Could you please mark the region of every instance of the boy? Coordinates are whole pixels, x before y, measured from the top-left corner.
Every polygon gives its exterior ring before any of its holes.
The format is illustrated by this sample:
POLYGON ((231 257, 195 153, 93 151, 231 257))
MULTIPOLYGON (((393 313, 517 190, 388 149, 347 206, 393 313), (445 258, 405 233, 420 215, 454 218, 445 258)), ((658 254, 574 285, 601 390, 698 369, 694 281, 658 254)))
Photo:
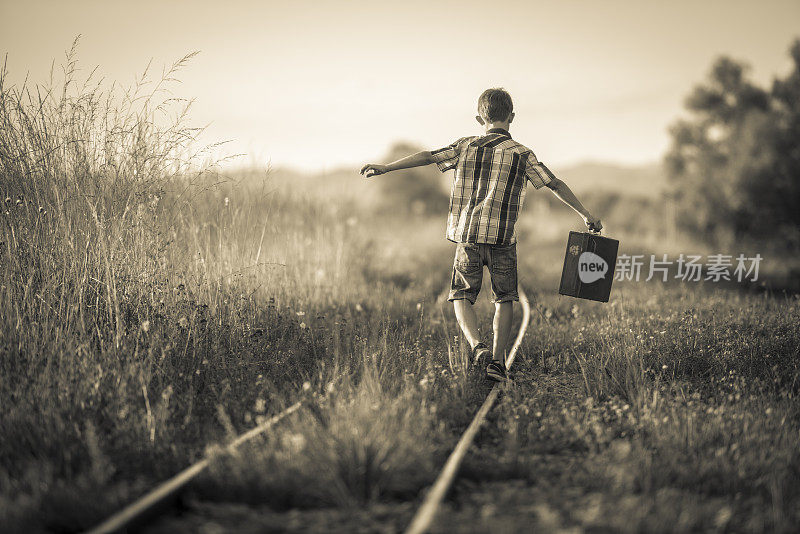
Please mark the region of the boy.
POLYGON ((439 150, 419 152, 386 165, 368 164, 359 171, 368 178, 392 171, 435 163, 442 172, 456 168, 451 193, 446 237, 457 244, 448 300, 453 301, 457 320, 471 347, 474 361, 489 360, 486 370, 487 380, 502 381, 507 378, 505 362, 513 315, 513 301, 517 301, 517 265, 515 223, 524 201, 526 184, 529 180, 536 189, 546 186, 562 201, 577 212, 591 231, 602 230, 601 221, 590 214, 565 183, 554 176, 536 157, 532 151, 511 138, 509 128, 514 116, 511 96, 503 89, 495 88, 484 91, 479 98, 477 122, 486 129, 483 136, 464 137, 439 150), (492 351, 480 341, 476 314, 472 307, 480 291, 484 264, 489 269, 495 306, 492 351))

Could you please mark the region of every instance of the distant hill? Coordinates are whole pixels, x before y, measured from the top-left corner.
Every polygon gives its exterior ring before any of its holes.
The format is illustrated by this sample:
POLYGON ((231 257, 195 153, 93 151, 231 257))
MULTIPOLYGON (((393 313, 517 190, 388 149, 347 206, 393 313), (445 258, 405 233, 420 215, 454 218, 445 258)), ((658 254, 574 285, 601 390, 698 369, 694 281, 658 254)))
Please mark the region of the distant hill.
MULTIPOLYGON (((577 193, 585 193, 590 191, 615 192, 624 195, 655 197, 660 194, 666 184, 666 174, 661 164, 655 163, 639 166, 627 166, 602 162, 587 162, 553 169, 555 175, 566 182, 577 193)), ((270 171, 270 178, 276 186, 290 190, 314 193, 330 199, 338 199, 347 198, 366 203, 374 202, 378 193, 377 180, 391 179, 391 175, 370 180, 365 179, 359 175, 357 169, 339 168, 324 173, 306 174, 284 168, 278 168, 270 171)), ((443 175, 443 188, 449 190, 449 183, 452 178, 452 172, 443 175)))
POLYGON ((625 166, 612 163, 596 162, 586 162, 571 166, 553 169, 554 174, 565 182, 577 193, 592 190, 615 191, 621 194, 630 194, 651 197, 659 195, 665 186, 666 182, 666 173, 661 163, 655 163, 639 166, 625 166))

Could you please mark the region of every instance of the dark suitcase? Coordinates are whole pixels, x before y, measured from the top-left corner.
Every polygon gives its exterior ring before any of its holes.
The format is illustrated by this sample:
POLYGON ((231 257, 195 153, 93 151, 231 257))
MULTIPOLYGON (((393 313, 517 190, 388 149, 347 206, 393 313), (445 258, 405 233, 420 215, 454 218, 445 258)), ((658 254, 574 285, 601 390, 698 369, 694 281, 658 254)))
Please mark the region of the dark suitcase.
POLYGON ((615 270, 619 241, 601 236, 597 233, 577 232, 571 231, 569 235, 560 285, 559 294, 608 303, 615 270))

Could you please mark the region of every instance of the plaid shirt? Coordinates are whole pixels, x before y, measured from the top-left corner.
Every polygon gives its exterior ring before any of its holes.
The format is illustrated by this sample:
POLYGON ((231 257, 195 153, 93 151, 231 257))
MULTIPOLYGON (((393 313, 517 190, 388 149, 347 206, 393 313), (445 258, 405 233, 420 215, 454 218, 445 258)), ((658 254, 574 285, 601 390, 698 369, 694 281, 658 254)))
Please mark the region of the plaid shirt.
POLYGON ((546 166, 540 163, 531 150, 513 140, 506 130, 499 128, 489 129, 486 135, 460 138, 449 146, 431 152, 434 160, 442 172, 456 168, 452 186, 446 236, 451 241, 464 243, 511 244, 516 242, 515 224, 524 201, 528 179, 537 190, 555 178, 546 166))

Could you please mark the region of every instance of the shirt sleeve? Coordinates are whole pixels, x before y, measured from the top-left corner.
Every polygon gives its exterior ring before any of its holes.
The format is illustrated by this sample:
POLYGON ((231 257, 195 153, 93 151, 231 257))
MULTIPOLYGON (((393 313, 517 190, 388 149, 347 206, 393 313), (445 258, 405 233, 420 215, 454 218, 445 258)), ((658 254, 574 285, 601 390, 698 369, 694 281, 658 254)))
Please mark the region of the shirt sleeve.
POLYGON ((437 165, 441 172, 445 172, 456 167, 462 149, 465 143, 472 138, 468 137, 464 137, 445 147, 431 152, 434 161, 437 165))
POLYGON ((553 174, 543 163, 539 162, 534 154, 530 153, 527 159, 525 174, 526 172, 526 177, 536 189, 538 189, 550 183, 555 177, 553 174))

